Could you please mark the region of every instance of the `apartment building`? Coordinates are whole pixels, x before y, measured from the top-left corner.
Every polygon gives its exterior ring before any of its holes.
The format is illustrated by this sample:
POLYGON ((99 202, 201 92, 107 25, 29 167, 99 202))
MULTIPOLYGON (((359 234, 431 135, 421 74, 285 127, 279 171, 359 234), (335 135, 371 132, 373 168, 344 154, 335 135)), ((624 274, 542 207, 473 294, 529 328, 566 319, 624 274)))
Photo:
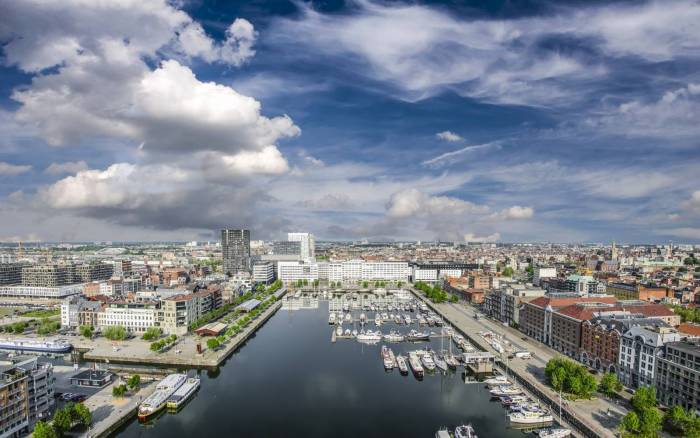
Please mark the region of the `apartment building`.
POLYGON ((140 333, 144 332, 150 327, 156 326, 156 317, 159 307, 158 301, 129 301, 122 300, 108 302, 97 316, 97 325, 102 329, 112 326, 123 326, 128 332, 140 333))
POLYGON ((656 359, 663 353, 664 344, 671 342, 677 342, 681 340, 681 335, 674 329, 664 324, 654 324, 656 325, 634 326, 630 327, 622 336, 618 364, 618 378, 628 387, 635 388, 645 385, 655 385, 655 371, 656 359))
POLYGON ((533 270, 533 284, 536 286, 540 286, 541 279, 556 278, 557 274, 557 270, 553 267, 549 267, 535 266, 533 270))
POLYGON ((15 297, 35 299, 59 299, 74 295, 80 294, 83 288, 83 284, 71 284, 73 285, 51 287, 39 286, 26 286, 22 285, 8 286, 0 286, 0 296, 7 297, 15 297))
POLYGON ((0 437, 9 437, 17 434, 29 427, 29 398, 28 387, 29 373, 25 370, 13 364, 0 365, 0 402, 0 437))
POLYGON ((302 260, 309 261, 315 261, 315 240, 314 235, 310 233, 300 232, 294 232, 292 233, 288 233, 288 241, 293 242, 300 242, 300 253, 302 260))
POLYGON ((672 291, 664 287, 646 286, 642 284, 636 283, 615 282, 607 285, 606 293, 613 295, 622 300, 660 301, 666 298, 672 298, 672 291))
POLYGON ((27 266, 26 264, 13 262, 11 263, 0 263, 0 285, 14 285, 21 284, 22 280, 22 269, 27 266))
POLYGON ((677 341, 667 342, 664 346, 663 353, 656 358, 655 383, 657 396, 660 402, 666 406, 679 405, 687 410, 696 412, 700 410, 700 345, 697 341, 677 341))
POLYGON ((70 265, 36 265, 34 266, 27 266, 22 269, 22 285, 30 287, 39 287, 50 288, 64 286, 74 284, 74 267, 70 265))
POLYGON ((47 419, 50 411, 55 404, 54 391, 55 378, 53 371, 53 367, 51 363, 40 363, 37 356, 22 355, 10 357, 9 355, 0 356, 0 366, 14 366, 26 372, 26 376, 28 409, 28 428, 32 429, 35 423, 42 419, 47 419))
POLYGON ((278 277, 283 283, 287 284, 301 280, 305 280, 310 283, 318 279, 319 279, 318 264, 316 263, 309 263, 301 261, 281 261, 277 263, 278 277))
POLYGON ((259 261, 254 263, 253 268, 253 281, 257 283, 261 283, 267 285, 273 282, 275 278, 275 273, 274 264, 269 261, 259 261))
POLYGON ((251 268, 250 231, 246 229, 223 229, 221 232, 221 244, 223 260, 223 270, 226 275, 234 275, 239 272, 249 272, 251 268))
POLYGON ((158 310, 155 325, 161 328, 165 334, 170 334, 182 335, 187 333, 191 324, 199 319, 205 314, 222 306, 222 295, 220 290, 216 289, 214 290, 201 290, 187 294, 181 294, 169 297, 161 301, 160 309, 158 310))
POLYGON ((503 285, 491 293, 485 295, 482 309, 484 313, 491 317, 509 325, 520 326, 520 308, 522 303, 530 301, 545 295, 546 291, 538 287, 520 283, 512 283, 503 285))

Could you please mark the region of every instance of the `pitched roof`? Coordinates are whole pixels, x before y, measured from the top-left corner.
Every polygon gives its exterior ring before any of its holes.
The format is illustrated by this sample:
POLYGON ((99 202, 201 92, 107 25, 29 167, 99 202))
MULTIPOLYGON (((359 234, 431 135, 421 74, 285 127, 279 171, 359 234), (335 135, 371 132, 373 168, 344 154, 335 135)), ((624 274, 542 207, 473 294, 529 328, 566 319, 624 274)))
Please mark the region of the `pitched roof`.
POLYGON ((543 308, 545 308, 549 305, 553 308, 560 308, 580 303, 585 303, 596 302, 608 304, 613 304, 617 302, 617 298, 613 296, 583 297, 554 297, 542 296, 544 297, 539 297, 529 302, 528 304, 543 308))

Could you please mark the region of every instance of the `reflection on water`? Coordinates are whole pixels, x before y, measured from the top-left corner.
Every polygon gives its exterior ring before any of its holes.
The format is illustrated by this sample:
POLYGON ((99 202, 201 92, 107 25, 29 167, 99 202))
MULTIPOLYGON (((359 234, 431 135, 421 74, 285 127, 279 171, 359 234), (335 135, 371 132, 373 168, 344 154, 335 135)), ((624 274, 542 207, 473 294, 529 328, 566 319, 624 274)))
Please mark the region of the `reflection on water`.
MULTIPOLYGON (((402 376, 397 369, 385 373, 380 355, 381 344, 365 345, 351 339, 340 339, 335 343, 331 342, 332 326, 328 326, 328 301, 300 298, 281 310, 265 324, 257 334, 227 360, 218 371, 200 371, 202 386, 192 401, 177 414, 166 413, 146 427, 134 420, 118 432, 123 436, 185 437, 233 436, 240 437, 432 437, 437 429, 444 426, 453 427, 462 423, 472 423, 480 437, 522 437, 522 432, 508 428, 505 412, 500 403, 490 401, 488 389, 481 384, 464 384, 472 379, 460 370, 443 375, 436 373, 418 381, 411 375, 402 376)), ((402 343, 390 344, 395 353, 406 354, 409 350, 429 347, 439 351, 441 339, 434 339, 420 344, 402 343)), ((406 326, 387 324, 380 328, 385 332, 392 330, 408 331, 406 326)))

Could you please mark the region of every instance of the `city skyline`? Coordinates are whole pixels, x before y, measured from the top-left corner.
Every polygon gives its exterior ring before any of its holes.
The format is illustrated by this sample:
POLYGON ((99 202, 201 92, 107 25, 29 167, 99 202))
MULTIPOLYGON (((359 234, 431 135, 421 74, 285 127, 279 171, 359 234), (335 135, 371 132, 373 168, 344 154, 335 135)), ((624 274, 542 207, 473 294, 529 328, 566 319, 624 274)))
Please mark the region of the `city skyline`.
POLYGON ((75 2, 5 2, 0 12, 0 242, 217 240, 221 228, 248 228, 253 239, 284 240, 289 232, 309 231, 319 240, 506 242, 700 243, 700 175, 696 170, 699 157, 700 67, 700 5, 693 1, 528 3, 519 7, 508 2, 404 2, 270 3, 150 2, 148 6, 115 1, 98 5, 75 2))

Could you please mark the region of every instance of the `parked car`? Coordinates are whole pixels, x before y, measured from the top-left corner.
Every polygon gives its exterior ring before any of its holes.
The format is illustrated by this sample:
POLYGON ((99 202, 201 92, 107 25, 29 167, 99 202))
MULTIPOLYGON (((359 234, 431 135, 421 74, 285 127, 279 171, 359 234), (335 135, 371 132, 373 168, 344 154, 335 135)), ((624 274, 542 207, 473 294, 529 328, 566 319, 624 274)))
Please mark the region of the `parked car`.
POLYGON ((77 403, 85 401, 87 398, 87 396, 83 394, 73 394, 73 395, 70 400, 77 403))

